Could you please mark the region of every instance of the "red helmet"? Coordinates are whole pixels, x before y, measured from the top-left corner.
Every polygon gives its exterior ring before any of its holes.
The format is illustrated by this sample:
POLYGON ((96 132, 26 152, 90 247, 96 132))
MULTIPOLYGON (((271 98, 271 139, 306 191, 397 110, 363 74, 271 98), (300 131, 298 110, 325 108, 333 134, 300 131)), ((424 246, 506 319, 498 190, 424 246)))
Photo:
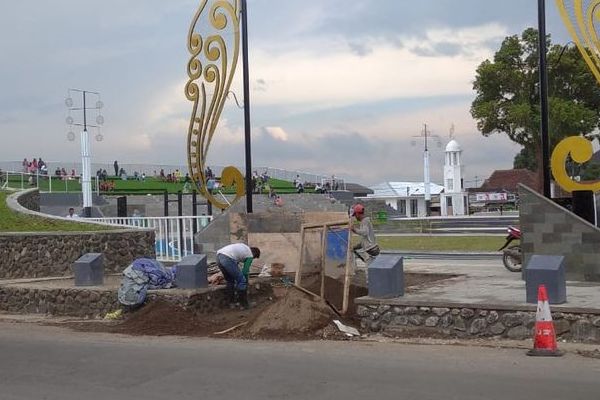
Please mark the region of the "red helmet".
POLYGON ((350 216, 355 216, 360 214, 360 215, 364 214, 365 210, 364 206, 361 204, 354 204, 356 205, 352 206, 350 214, 352 215, 350 216))

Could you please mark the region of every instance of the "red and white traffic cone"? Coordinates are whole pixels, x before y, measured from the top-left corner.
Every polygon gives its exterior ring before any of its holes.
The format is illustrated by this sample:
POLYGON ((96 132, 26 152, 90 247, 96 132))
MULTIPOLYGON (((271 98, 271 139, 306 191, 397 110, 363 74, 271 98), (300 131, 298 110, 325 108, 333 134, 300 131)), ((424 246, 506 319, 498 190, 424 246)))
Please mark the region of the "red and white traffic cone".
POLYGON ((538 292, 538 301, 536 317, 534 340, 534 348, 527 353, 527 355, 534 356, 561 356, 564 354, 558 350, 554 326, 551 315, 547 292, 545 286, 546 285, 539 285, 538 292))

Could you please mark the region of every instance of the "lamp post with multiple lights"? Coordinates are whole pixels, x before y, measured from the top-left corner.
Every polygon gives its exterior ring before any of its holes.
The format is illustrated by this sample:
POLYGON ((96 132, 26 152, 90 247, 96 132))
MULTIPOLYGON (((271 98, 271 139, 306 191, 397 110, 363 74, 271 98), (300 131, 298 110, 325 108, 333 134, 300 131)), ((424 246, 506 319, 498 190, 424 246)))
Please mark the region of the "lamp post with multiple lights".
MULTIPOLYGON (((99 129, 104 123, 104 117, 100 114, 100 110, 104 106, 99 93, 91 91, 76 89, 68 89, 68 96, 65 101, 69 114, 65 121, 70 127, 75 126, 83 127, 80 138, 81 144, 81 157, 82 161, 81 184, 83 199, 83 217, 87 218, 91 217, 92 200, 91 177, 91 161, 90 140, 88 127, 99 129), (87 110, 97 110, 96 121, 96 125, 87 124, 87 110), (80 107, 76 105, 73 99, 73 93, 81 93, 82 97, 82 103, 80 107), (82 123, 77 123, 71 115, 72 112, 79 112, 80 110, 82 114, 82 123), (89 96, 95 97, 96 102, 92 108, 88 104, 89 96)), ((76 136, 72 129, 67 135, 68 141, 74 141, 76 136)), ((104 139, 99 130, 95 137, 98 142, 104 139)))

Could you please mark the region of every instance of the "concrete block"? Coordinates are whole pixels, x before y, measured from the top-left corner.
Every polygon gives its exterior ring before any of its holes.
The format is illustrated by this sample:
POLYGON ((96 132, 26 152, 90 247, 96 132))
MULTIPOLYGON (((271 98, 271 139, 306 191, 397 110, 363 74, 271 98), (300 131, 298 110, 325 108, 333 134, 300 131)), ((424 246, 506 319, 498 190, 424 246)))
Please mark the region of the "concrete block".
POLYGON ((561 304, 566 302, 565 257, 552 255, 532 255, 525 269, 526 293, 526 299, 527 303, 537 303, 538 289, 539 285, 544 284, 546 287, 550 304, 561 304))
POLYGON ((182 261, 177 264, 176 269, 176 275, 175 282, 177 287, 185 289, 208 288, 207 271, 207 256, 203 254, 195 254, 193 255, 189 255, 183 258, 182 261))
POLYGON ((104 270, 103 255, 100 253, 87 253, 74 262, 73 268, 75 279, 75 286, 96 286, 103 285, 104 281, 104 270))
POLYGON ((368 266, 368 293, 370 297, 379 298, 387 298, 403 296, 404 290, 403 257, 399 255, 381 254, 368 266))

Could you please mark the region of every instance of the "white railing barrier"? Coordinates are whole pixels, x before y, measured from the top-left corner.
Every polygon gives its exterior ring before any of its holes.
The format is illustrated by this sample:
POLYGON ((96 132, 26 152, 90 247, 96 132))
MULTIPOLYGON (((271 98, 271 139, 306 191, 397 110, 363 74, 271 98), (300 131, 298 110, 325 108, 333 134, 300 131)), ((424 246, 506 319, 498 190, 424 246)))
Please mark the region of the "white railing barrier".
POLYGON ((170 216, 168 217, 128 217, 90 218, 85 220, 97 222, 112 226, 139 228, 147 228, 155 230, 155 248, 157 260, 162 261, 175 262, 180 261, 186 255, 194 254, 195 242, 194 233, 194 221, 196 224, 196 232, 201 230, 209 224, 213 216, 170 216))
MULTIPOLYGON (((56 175, 42 174, 38 172, 31 173, 12 171, 2 171, 0 178, 0 186, 5 189, 16 189, 37 188, 41 191, 50 193, 57 192, 81 192, 80 181, 81 183, 81 175, 56 175), (75 187, 73 185, 77 183, 75 187)), ((95 179, 96 193, 99 193, 99 179, 96 175, 95 179)))

